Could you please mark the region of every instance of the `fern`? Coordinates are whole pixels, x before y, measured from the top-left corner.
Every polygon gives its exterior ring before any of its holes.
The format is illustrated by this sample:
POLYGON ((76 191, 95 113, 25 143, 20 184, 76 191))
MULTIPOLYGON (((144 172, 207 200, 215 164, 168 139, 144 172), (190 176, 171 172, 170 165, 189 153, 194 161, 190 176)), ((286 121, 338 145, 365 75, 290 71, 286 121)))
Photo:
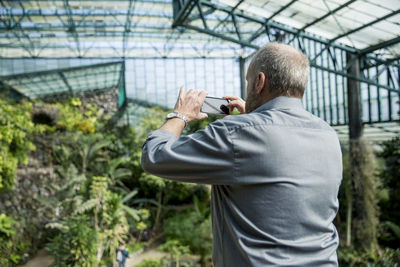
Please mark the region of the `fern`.
POLYGON ((67 232, 69 229, 69 227, 62 223, 57 222, 53 222, 51 223, 47 223, 45 226, 45 228, 51 229, 55 229, 59 230, 63 232, 67 232))
POLYGON ((98 205, 99 201, 98 199, 91 199, 78 206, 79 207, 75 210, 74 214, 81 214, 94 208, 98 205))

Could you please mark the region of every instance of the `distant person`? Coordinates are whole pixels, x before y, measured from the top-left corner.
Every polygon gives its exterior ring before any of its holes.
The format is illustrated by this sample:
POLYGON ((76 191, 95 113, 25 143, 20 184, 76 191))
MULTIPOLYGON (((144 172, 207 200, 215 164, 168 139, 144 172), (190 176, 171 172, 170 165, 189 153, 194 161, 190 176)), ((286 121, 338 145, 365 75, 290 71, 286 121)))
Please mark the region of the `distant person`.
POLYGON ((213 122, 204 129, 187 136, 179 136, 187 123, 208 117, 199 111, 208 92, 181 89, 174 111, 163 126, 149 135, 143 147, 142 164, 145 171, 168 179, 186 182, 212 184, 213 263, 215 267, 278 266, 338 266, 337 253, 339 238, 333 222, 338 210, 337 196, 342 177, 342 158, 340 146, 336 133, 327 123, 304 110, 301 100, 307 84, 309 64, 305 55, 290 46, 277 43, 269 43, 256 52, 247 71, 247 102, 238 97, 228 96, 230 110, 236 107, 242 115, 227 117, 213 122))
POLYGON ((124 244, 121 244, 119 248, 118 247, 117 257, 117 261, 119 265, 119 267, 125 267, 126 260, 129 256, 129 252, 126 249, 124 244))

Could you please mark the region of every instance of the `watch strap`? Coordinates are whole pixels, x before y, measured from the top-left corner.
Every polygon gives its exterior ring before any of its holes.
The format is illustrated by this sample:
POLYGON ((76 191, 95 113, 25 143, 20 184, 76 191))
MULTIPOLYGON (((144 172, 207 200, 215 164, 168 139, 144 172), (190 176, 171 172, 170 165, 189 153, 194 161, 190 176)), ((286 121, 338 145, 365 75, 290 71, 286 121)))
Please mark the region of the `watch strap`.
POLYGON ((185 129, 188 124, 188 121, 186 117, 181 114, 176 112, 171 112, 173 113, 169 113, 166 118, 167 120, 170 119, 174 118, 178 118, 182 119, 185 123, 185 129))

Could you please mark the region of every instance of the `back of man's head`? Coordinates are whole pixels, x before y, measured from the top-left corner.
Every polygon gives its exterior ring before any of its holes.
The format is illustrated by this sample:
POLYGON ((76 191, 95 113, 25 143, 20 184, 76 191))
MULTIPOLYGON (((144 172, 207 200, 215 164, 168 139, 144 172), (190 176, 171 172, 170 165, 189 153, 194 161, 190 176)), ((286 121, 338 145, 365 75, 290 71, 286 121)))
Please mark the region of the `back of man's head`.
POLYGON ((309 65, 307 57, 302 53, 291 46, 276 42, 272 42, 264 46, 257 51, 250 65, 253 74, 255 75, 260 72, 264 73, 268 80, 269 89, 271 94, 277 96, 283 95, 285 96, 302 97, 307 86, 309 65))

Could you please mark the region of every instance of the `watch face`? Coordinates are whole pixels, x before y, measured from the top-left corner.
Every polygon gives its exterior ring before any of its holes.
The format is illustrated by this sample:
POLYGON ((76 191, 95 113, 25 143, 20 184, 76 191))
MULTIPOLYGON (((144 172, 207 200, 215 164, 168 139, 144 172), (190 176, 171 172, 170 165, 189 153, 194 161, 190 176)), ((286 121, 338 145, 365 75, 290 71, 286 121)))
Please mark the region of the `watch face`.
POLYGON ((171 119, 172 118, 177 117, 177 114, 173 112, 174 113, 170 113, 167 115, 167 119, 171 119))

